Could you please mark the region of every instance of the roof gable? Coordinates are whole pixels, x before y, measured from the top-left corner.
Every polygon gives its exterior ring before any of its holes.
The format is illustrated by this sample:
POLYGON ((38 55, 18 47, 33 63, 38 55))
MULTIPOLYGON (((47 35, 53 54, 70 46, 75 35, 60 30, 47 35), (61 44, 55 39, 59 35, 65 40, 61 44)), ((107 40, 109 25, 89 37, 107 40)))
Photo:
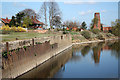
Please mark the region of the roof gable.
POLYGON ((35 24, 40 24, 44 25, 44 23, 39 21, 40 20, 34 19, 32 19, 32 22, 35 24))
POLYGON ((1 22, 2 20, 4 23, 8 23, 12 20, 7 18, 6 19, 2 18, 1 18, 1 22))

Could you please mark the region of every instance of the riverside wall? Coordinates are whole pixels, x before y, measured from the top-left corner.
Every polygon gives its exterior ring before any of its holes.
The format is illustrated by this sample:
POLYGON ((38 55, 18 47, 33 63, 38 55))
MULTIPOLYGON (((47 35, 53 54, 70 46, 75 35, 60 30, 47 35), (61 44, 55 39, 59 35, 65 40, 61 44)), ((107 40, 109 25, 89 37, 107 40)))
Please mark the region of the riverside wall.
POLYGON ((72 42, 71 35, 69 34, 65 34, 67 35, 61 35, 48 37, 40 38, 36 38, 24 40, 20 40, 14 41, 3 43, 0 44, 1 50, 2 48, 1 52, 5 52, 6 50, 7 54, 7 59, 6 57, 2 57, 2 78, 15 78, 27 72, 41 64, 48 60, 54 56, 58 54, 68 48, 72 46, 72 42))

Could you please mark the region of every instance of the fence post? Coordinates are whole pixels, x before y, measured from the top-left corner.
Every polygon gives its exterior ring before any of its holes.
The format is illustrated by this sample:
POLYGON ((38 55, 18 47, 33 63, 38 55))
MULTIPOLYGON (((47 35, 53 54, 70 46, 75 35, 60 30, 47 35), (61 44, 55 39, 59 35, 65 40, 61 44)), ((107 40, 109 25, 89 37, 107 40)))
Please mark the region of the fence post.
POLYGON ((34 47, 34 38, 32 38, 32 44, 34 47))
POLYGON ((9 53, 8 55, 9 51, 9 44, 10 43, 6 42, 6 47, 8 59, 9 59, 9 53))
POLYGON ((6 42, 6 46, 7 54, 9 51, 9 44, 10 43, 6 42))

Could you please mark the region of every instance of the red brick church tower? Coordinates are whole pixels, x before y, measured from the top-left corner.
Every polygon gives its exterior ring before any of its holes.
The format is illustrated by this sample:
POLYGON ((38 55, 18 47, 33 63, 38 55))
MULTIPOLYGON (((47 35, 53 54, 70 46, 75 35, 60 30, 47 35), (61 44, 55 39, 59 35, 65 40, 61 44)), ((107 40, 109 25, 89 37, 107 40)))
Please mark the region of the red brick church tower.
POLYGON ((98 19, 97 24, 94 24, 94 27, 92 28, 101 30, 101 26, 100 17, 100 13, 96 13, 93 15, 95 16, 93 17, 98 19))

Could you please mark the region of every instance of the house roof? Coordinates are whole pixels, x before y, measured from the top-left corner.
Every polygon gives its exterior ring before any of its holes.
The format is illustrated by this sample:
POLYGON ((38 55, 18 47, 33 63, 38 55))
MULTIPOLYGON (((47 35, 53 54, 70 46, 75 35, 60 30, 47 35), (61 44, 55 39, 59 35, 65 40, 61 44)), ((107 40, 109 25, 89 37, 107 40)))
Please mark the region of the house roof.
POLYGON ((7 18, 5 19, 6 18, 1 18, 1 22, 2 20, 4 23, 8 23, 12 20, 7 18))
POLYGON ((103 27, 103 29, 112 29, 112 27, 103 27))
MULTIPOLYGON (((32 22, 35 24, 40 24, 44 25, 44 23, 39 21, 40 20, 34 19, 32 19, 32 22)), ((6 18, 5 20, 5 18, 1 18, 1 22, 2 21, 5 23, 10 23, 11 19, 6 18)))
POLYGON ((44 23, 39 21, 40 20, 34 19, 32 19, 32 22, 35 24, 40 24, 44 25, 44 23))

